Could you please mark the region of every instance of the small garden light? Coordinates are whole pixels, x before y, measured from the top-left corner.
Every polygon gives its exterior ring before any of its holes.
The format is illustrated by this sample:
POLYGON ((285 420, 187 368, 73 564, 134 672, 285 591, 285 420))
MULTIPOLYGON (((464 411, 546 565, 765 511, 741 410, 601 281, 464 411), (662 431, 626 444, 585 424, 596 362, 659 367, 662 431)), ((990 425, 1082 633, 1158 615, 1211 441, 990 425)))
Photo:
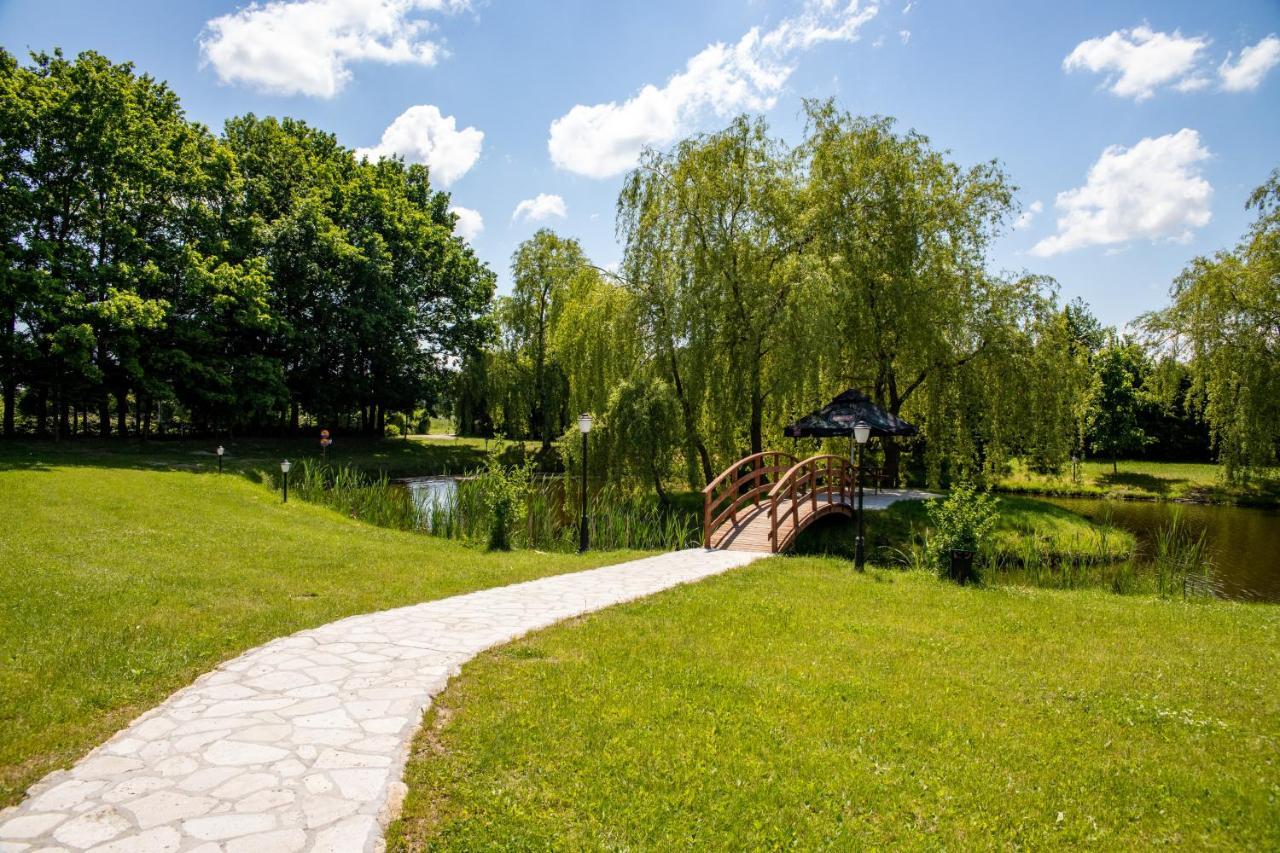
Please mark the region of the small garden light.
POLYGON ((579 416, 578 425, 582 438, 582 475, 580 533, 579 553, 586 552, 588 545, 587 492, 587 464, 588 444, 587 437, 592 428, 594 418, 588 413, 584 413, 579 416))
POLYGON ((292 466, 291 462, 286 459, 281 462, 280 468, 282 472, 283 476, 282 486, 283 490, 283 502, 287 504, 288 496, 288 486, 289 478, 288 476, 292 466))
POLYGON ((223 470, 223 457, 226 449, 220 445, 216 449, 216 453, 218 460, 218 471, 220 475, 223 470))

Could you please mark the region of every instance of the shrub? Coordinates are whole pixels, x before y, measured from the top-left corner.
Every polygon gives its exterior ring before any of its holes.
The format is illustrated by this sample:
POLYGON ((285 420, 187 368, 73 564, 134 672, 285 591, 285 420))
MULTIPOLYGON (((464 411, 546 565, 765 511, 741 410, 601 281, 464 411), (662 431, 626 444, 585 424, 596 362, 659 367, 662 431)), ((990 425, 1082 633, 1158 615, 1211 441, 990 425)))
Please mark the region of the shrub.
POLYGON ((997 518, 998 500, 988 492, 980 492, 970 484, 962 484, 952 489, 948 497, 928 502, 928 513, 932 529, 929 539, 929 555, 934 568, 942 575, 961 581, 978 579, 972 569, 972 557, 968 561, 968 571, 959 572, 959 566, 953 565, 953 552, 965 552, 970 555, 975 554, 990 535, 997 518))
POLYGON ((490 520, 490 529, 488 545, 490 550, 510 550, 513 531, 522 523, 527 512, 534 461, 532 457, 526 459, 520 466, 503 466, 500 452, 492 452, 488 457, 486 466, 476 479, 476 485, 490 520))

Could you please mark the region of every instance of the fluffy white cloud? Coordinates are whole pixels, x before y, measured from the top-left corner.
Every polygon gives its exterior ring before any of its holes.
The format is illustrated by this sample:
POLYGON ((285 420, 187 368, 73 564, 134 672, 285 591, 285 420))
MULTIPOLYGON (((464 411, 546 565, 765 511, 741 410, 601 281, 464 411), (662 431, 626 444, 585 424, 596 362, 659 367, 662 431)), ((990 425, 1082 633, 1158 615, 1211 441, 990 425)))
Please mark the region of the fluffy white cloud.
POLYGON ((469 242, 483 232, 484 228, 483 217, 477 210, 455 205, 448 209, 457 216, 457 222, 455 228, 456 233, 469 242))
POLYGON ((479 159, 485 133, 471 126, 458 131, 454 116, 443 116, 437 107, 430 105, 418 105, 409 108, 394 120, 385 130, 377 146, 356 149, 356 155, 373 160, 398 155, 408 162, 421 163, 429 167, 433 178, 443 185, 448 185, 467 172, 479 159))
POLYGON ((522 218, 529 221, 542 221, 553 216, 563 218, 567 217, 567 207, 562 197, 552 194, 541 193, 536 198, 523 200, 516 206, 512 217, 513 221, 522 218))
POLYGON ((1280 62, 1280 38, 1273 34, 1264 38, 1255 45, 1244 49, 1234 64, 1230 53, 1218 69, 1222 88, 1227 91, 1247 91, 1256 89, 1268 72, 1280 62))
POLYGON ((223 83, 242 84, 270 93, 334 97, 351 78, 350 63, 360 61, 434 65, 444 52, 438 40, 426 37, 432 28, 425 13, 457 11, 469 7, 469 0, 270 0, 264 3, 253 2, 242 9, 208 20, 199 40, 203 62, 211 65, 223 83))
POLYGON ((1109 146, 1091 168, 1084 186, 1059 193, 1054 204, 1058 212, 1057 233, 1040 241, 1030 250, 1033 255, 1044 257, 1088 246, 1121 244, 1134 239, 1165 240, 1185 240, 1211 220, 1212 187, 1200 173, 1200 164, 1211 156, 1194 129, 1187 129, 1155 138, 1145 138, 1132 147, 1109 146))
POLYGON ((1111 93, 1141 101, 1151 97, 1160 86, 1172 85, 1186 90, 1197 86, 1197 81, 1196 68, 1210 40, 1200 37, 1184 37, 1176 30, 1171 34, 1155 31, 1145 25, 1116 31, 1104 37, 1090 39, 1080 43, 1062 62, 1066 71, 1084 70, 1109 74, 1107 85, 1111 93))
POLYGON ((1023 230, 1030 226, 1033 221, 1043 210, 1043 203, 1039 200, 1034 200, 1027 208, 1022 211, 1016 219, 1013 225, 1013 230, 1023 230))
POLYGON ((859 0, 807 0, 798 16, 785 19, 767 33, 753 27, 734 44, 714 43, 687 61, 685 68, 660 87, 649 83, 627 101, 575 106, 551 124, 548 147, 553 162, 561 169, 600 179, 631 169, 644 146, 669 144, 707 115, 725 116, 744 110, 762 111, 771 108, 793 69, 791 63, 798 53, 825 42, 856 40, 860 28, 877 13, 875 5, 863 6, 859 0))

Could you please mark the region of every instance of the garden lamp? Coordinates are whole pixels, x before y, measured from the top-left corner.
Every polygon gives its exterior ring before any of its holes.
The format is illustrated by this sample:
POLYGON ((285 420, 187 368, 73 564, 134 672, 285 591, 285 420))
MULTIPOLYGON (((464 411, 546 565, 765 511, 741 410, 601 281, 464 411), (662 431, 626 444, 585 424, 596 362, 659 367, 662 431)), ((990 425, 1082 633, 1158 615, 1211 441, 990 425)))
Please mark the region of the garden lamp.
POLYGON ((220 475, 223 470, 223 457, 226 449, 220 444, 216 449, 216 453, 218 460, 218 471, 220 475))
POLYGON ((856 470, 857 484, 857 536, 855 546, 855 568, 859 571, 863 570, 865 557, 864 552, 864 518, 863 495, 863 448, 871 436, 871 426, 864 421, 858 421, 854 427, 853 431, 858 450, 856 470))
POLYGON ((283 475, 282 485, 283 491, 283 502, 287 504, 288 496, 288 489, 289 475, 292 465, 290 461, 286 459, 281 462, 280 468, 283 475))
POLYGON ((579 545, 579 553, 586 552, 588 545, 587 492, 587 464, 588 444, 587 437, 593 425, 593 419, 590 414, 585 412, 578 417, 578 425, 582 438, 581 511, 579 545))

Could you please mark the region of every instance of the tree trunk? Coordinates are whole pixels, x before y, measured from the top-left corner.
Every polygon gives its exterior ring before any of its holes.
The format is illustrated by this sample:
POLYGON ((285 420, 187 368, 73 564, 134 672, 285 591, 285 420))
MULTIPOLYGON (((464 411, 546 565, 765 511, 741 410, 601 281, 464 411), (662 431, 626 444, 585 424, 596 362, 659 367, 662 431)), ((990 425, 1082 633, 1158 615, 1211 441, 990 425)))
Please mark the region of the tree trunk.
POLYGON ((296 434, 300 431, 300 408, 299 404, 296 400, 290 402, 290 422, 292 431, 296 434))
POLYGON ((674 388, 681 407, 687 439, 698 454, 704 479, 703 485, 709 484, 715 476, 711 464, 708 451, 697 430, 691 402, 686 397, 675 351, 673 346, 669 351, 669 363, 674 388))
POLYGON ((120 437, 126 437, 128 434, 128 426, 127 422, 128 410, 127 389, 121 388, 116 392, 117 412, 117 432, 120 437))
POLYGON ((152 420, 152 412, 154 405, 153 401, 148 396, 144 410, 143 408, 142 435, 144 440, 149 439, 151 430, 152 420))
POLYGON ((4 408, 3 423, 3 435, 8 438, 15 436, 15 413, 17 384, 14 377, 10 376, 5 379, 3 390, 3 404, 4 408))
POLYGON ((38 436, 44 437, 47 433, 48 407, 47 392, 42 388, 38 395, 37 416, 37 424, 36 431, 38 436))
POLYGON ((111 426, 110 403, 109 395, 104 391, 103 395, 99 400, 99 429, 100 437, 104 438, 109 438, 111 434, 111 426))

